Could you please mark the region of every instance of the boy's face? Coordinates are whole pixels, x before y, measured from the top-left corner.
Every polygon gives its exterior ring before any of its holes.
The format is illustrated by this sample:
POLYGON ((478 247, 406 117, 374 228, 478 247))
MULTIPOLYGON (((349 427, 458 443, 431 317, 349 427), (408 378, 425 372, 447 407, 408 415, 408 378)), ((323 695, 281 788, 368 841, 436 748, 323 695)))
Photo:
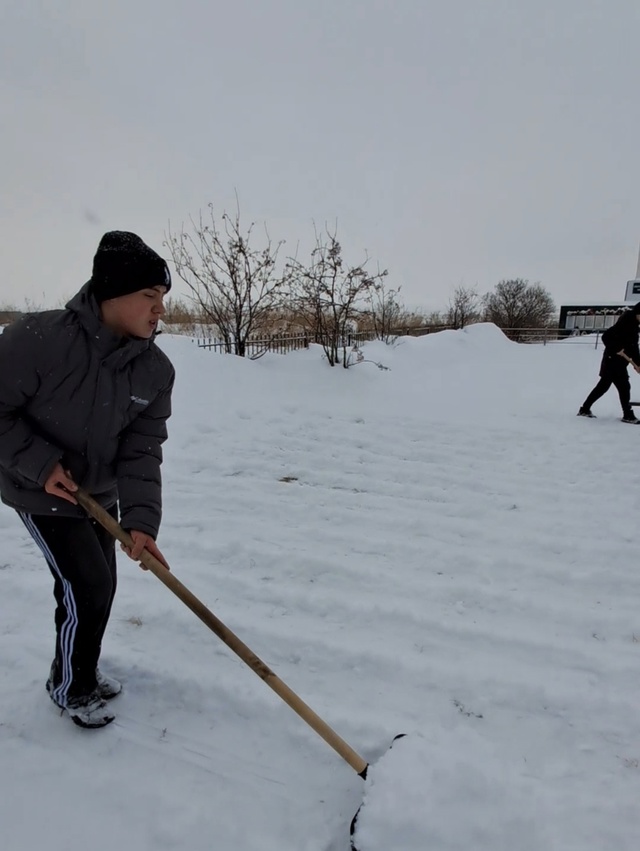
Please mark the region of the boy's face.
POLYGON ((165 312, 163 301, 166 290, 165 286, 160 285, 152 288, 146 288, 136 292, 102 302, 102 317, 105 324, 117 333, 127 337, 149 338, 156 332, 158 321, 165 312))

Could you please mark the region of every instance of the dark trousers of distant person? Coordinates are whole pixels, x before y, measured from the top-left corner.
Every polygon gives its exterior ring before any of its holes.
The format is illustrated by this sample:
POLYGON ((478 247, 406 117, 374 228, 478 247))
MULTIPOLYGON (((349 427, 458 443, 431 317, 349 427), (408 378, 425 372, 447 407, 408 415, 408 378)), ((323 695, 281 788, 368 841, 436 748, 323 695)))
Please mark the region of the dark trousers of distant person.
POLYGON ((630 395, 631 391, 628 370, 628 362, 618 355, 605 352, 602 359, 599 375, 601 379, 588 396, 581 408, 590 411, 593 404, 599 399, 614 385, 618 392, 623 413, 623 417, 633 417, 633 412, 630 402, 630 395))
MULTIPOLYGON (((53 700, 60 706, 65 706, 69 698, 89 695, 97 685, 96 674, 103 636, 108 622, 117 583, 115 545, 113 537, 93 519, 30 515, 22 512, 18 512, 27 529, 44 555, 54 579, 56 642, 55 655, 47 688, 53 700)), ((108 511, 117 520, 117 506, 108 511)))

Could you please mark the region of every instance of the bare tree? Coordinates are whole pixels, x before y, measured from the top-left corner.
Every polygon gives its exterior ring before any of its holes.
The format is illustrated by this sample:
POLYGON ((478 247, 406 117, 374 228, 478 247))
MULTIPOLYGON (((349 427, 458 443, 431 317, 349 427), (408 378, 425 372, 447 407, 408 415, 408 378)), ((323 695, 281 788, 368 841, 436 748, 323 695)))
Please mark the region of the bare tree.
POLYGON ((400 321, 406 312, 398 299, 400 288, 388 290, 382 280, 378 286, 370 288, 367 294, 368 309, 366 318, 370 322, 376 339, 390 342, 396 336, 401 325, 400 321))
POLYGON ((311 254, 311 263, 307 267, 295 258, 291 258, 289 266, 295 281, 292 292, 292 304, 316 342, 321 342, 330 365, 334 367, 341 359, 343 367, 348 368, 348 336, 355 328, 371 291, 379 287, 387 274, 386 270, 371 274, 365 270, 368 258, 359 266, 347 266, 342 257, 342 248, 335 233, 327 231, 325 236, 316 234, 316 244, 311 254))
POLYGON ((542 328, 550 325, 556 309, 553 300, 549 292, 539 283, 531 284, 525 279, 501 280, 493 292, 484 296, 485 312, 485 319, 506 330, 509 336, 516 340, 520 338, 519 330, 527 328, 542 328))
POLYGON ((449 305, 445 319, 445 323, 454 329, 460 329, 479 320, 481 313, 481 302, 479 294, 475 289, 462 286, 458 286, 454 291, 452 297, 449 301, 449 305))
POLYGON ((253 248, 250 243, 253 233, 254 223, 243 233, 241 229, 239 205, 233 217, 224 212, 221 217, 221 227, 217 224, 212 204, 208 204, 209 216, 206 224, 201 213, 197 222, 191 219, 191 231, 182 230, 176 236, 169 231, 166 242, 178 275, 188 286, 193 300, 206 320, 215 326, 228 352, 245 356, 248 338, 266 325, 271 314, 279 307, 289 282, 290 269, 287 264, 278 272, 277 259, 283 241, 273 244, 265 227, 265 245, 261 248, 253 248))

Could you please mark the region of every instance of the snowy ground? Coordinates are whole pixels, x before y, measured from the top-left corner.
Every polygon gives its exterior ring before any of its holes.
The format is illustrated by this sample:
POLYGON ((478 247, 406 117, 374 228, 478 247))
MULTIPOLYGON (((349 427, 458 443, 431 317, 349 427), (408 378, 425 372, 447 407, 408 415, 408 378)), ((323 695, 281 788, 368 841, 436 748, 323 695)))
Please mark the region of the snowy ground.
POLYGON ((159 543, 177 575, 372 765, 364 782, 158 581, 121 556, 119 589, 101 666, 124 681, 116 722, 102 731, 82 731, 57 714, 43 690, 53 644, 53 603, 48 569, 11 510, 0 508, 0 846, 3 851, 112 851, 116 848, 148 851, 347 851, 350 819, 365 798, 356 836, 361 851, 634 851, 640 836, 640 570, 636 547, 640 503, 639 428, 621 424, 614 390, 596 406, 597 420, 577 419, 575 411, 597 378, 600 351, 575 341, 544 347, 511 344, 492 325, 364 348, 367 357, 390 367, 384 372, 371 363, 331 371, 317 349, 250 362, 199 350, 188 340, 166 336, 158 340, 177 366, 175 409, 165 455, 165 517, 159 543), (411 734, 388 749, 397 732, 411 734))

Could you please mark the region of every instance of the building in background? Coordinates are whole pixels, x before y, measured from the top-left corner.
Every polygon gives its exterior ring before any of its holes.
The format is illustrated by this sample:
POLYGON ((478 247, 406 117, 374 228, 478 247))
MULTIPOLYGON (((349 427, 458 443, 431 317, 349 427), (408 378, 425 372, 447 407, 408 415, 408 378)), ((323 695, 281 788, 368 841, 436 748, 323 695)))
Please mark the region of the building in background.
POLYGON ((618 317, 629 307, 640 302, 640 251, 635 278, 627 282, 623 300, 615 302, 585 303, 562 305, 560 309, 559 324, 559 329, 569 334, 575 334, 592 333, 604 330, 614 324, 618 317))

